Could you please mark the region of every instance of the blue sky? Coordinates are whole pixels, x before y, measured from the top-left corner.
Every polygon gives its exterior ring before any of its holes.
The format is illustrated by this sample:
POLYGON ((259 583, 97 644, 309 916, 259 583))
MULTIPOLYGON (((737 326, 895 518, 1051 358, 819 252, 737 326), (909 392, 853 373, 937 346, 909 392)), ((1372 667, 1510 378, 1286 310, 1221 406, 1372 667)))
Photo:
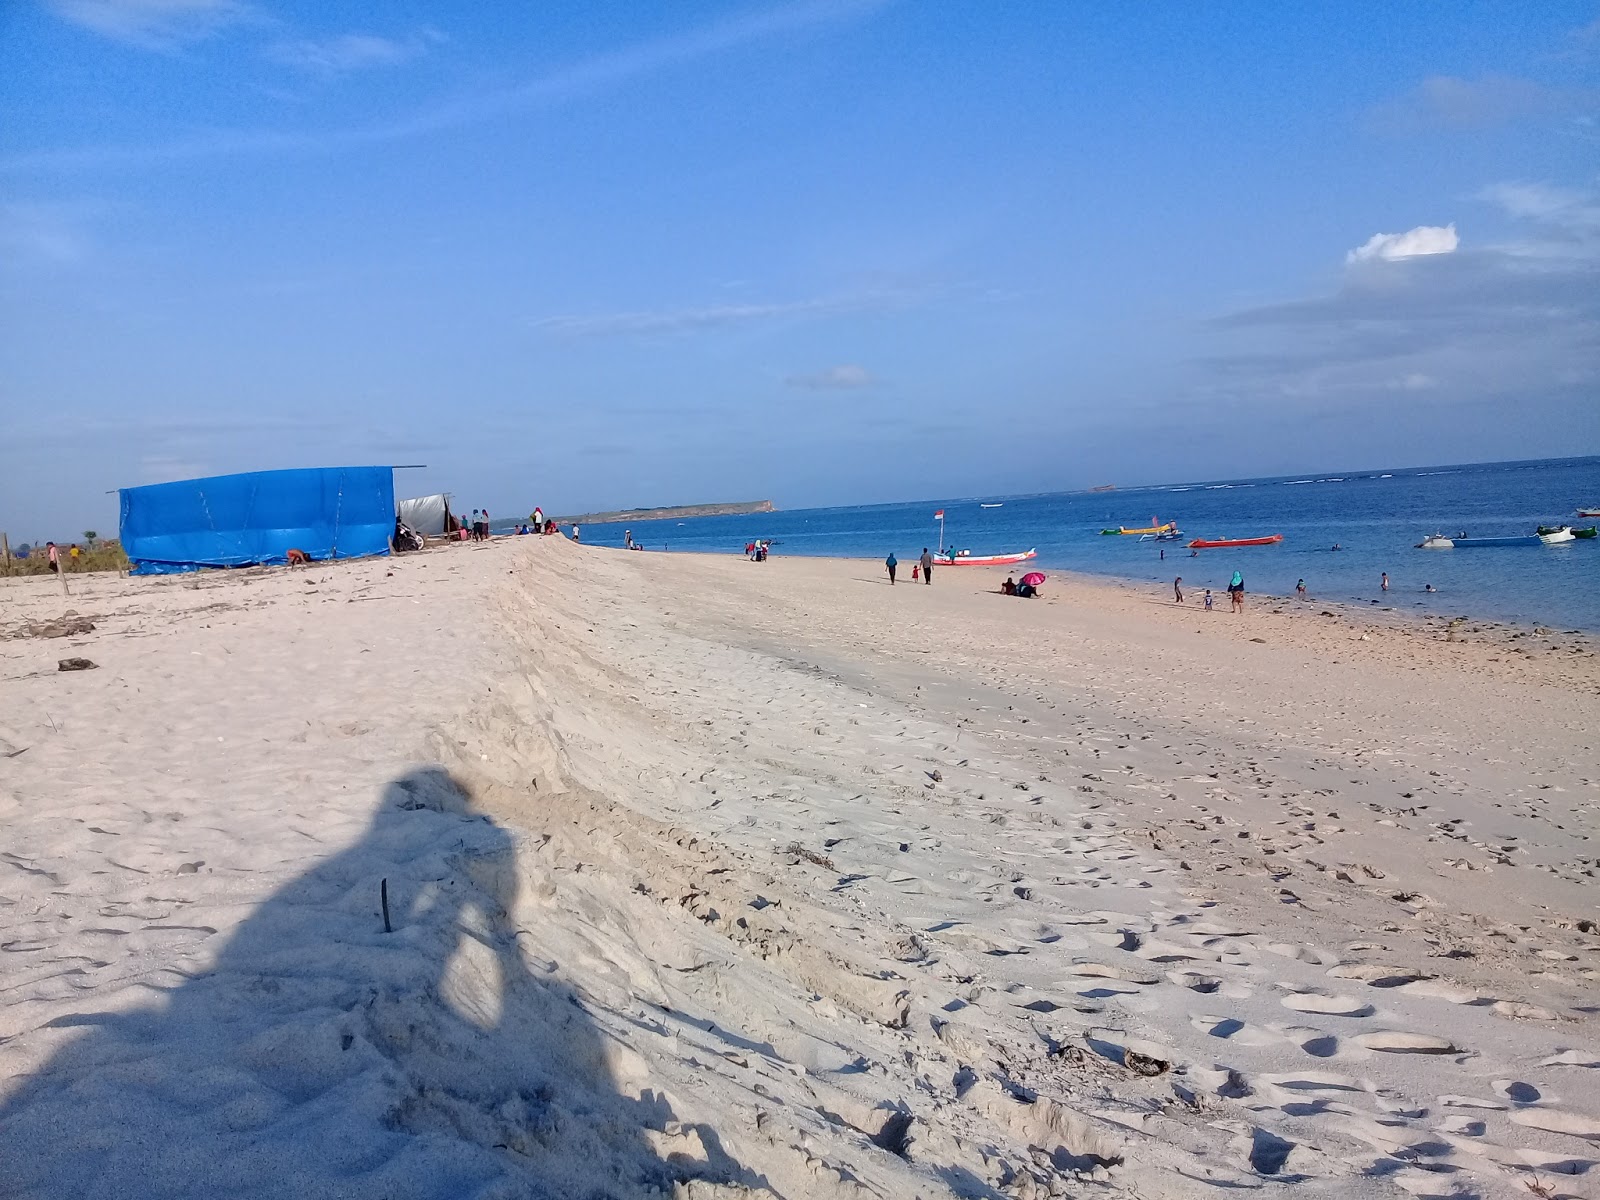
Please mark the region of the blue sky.
POLYGON ((0 526, 23 538, 115 525, 113 488, 198 474, 347 462, 427 463, 396 486, 506 513, 769 497, 786 507, 1600 451, 1600 3, 925 4, 840 0, 800 3, 311 4, 254 0, 49 0, 0 5, 0 407, 10 448, 0 480, 0 526))

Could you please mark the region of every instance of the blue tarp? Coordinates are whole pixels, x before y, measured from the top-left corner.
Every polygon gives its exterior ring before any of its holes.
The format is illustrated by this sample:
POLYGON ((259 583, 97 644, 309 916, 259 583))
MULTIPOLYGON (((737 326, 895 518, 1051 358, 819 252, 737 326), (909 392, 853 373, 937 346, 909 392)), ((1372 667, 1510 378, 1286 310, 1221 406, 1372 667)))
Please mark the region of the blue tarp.
POLYGON ((302 549, 314 560, 387 554, 395 522, 392 466, 279 470, 211 477, 120 490, 120 539, 136 574, 178 573, 205 567, 234 567, 260 563, 284 563, 288 548, 302 549))

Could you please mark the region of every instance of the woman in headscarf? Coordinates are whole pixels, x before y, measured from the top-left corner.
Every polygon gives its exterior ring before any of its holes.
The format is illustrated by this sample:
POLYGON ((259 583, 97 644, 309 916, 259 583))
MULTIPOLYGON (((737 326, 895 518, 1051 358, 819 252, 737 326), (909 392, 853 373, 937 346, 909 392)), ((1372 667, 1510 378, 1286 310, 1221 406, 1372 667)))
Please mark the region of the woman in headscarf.
POLYGON ((1243 603, 1244 587, 1241 573, 1236 570, 1232 575, 1227 589, 1230 594, 1231 611, 1243 613, 1243 603))

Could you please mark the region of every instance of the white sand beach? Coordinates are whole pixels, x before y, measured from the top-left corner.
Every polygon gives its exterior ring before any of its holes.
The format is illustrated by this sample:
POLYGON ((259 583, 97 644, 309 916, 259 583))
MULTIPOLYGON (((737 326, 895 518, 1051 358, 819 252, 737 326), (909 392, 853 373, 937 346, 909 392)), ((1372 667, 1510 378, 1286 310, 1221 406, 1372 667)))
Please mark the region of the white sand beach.
POLYGON ((65 601, 51 579, 0 580, 0 1197, 1107 1197, 1194 1198, 1233 1190, 1331 1197, 1600 1197, 1600 665, 1587 639, 1476 625, 1385 624, 1315 604, 1252 601, 1243 617, 1171 604, 1171 592, 1052 578, 1037 601, 994 594, 1003 571, 939 568, 932 585, 888 584, 878 563, 625 553, 545 538, 505 538, 397 559, 153 580, 77 577, 65 601), (29 635, 70 609, 94 630, 62 638, 29 635), (58 673, 68 655, 98 667, 58 673))

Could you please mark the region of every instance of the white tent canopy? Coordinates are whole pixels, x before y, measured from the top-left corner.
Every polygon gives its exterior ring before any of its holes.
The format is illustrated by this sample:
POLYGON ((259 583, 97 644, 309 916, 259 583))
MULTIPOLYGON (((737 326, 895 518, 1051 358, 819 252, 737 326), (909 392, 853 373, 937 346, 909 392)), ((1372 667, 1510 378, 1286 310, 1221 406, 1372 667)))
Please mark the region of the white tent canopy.
POLYGON ((411 528, 426 536, 440 536, 446 532, 450 513, 447 494, 433 495, 402 500, 397 503, 397 518, 411 528))

